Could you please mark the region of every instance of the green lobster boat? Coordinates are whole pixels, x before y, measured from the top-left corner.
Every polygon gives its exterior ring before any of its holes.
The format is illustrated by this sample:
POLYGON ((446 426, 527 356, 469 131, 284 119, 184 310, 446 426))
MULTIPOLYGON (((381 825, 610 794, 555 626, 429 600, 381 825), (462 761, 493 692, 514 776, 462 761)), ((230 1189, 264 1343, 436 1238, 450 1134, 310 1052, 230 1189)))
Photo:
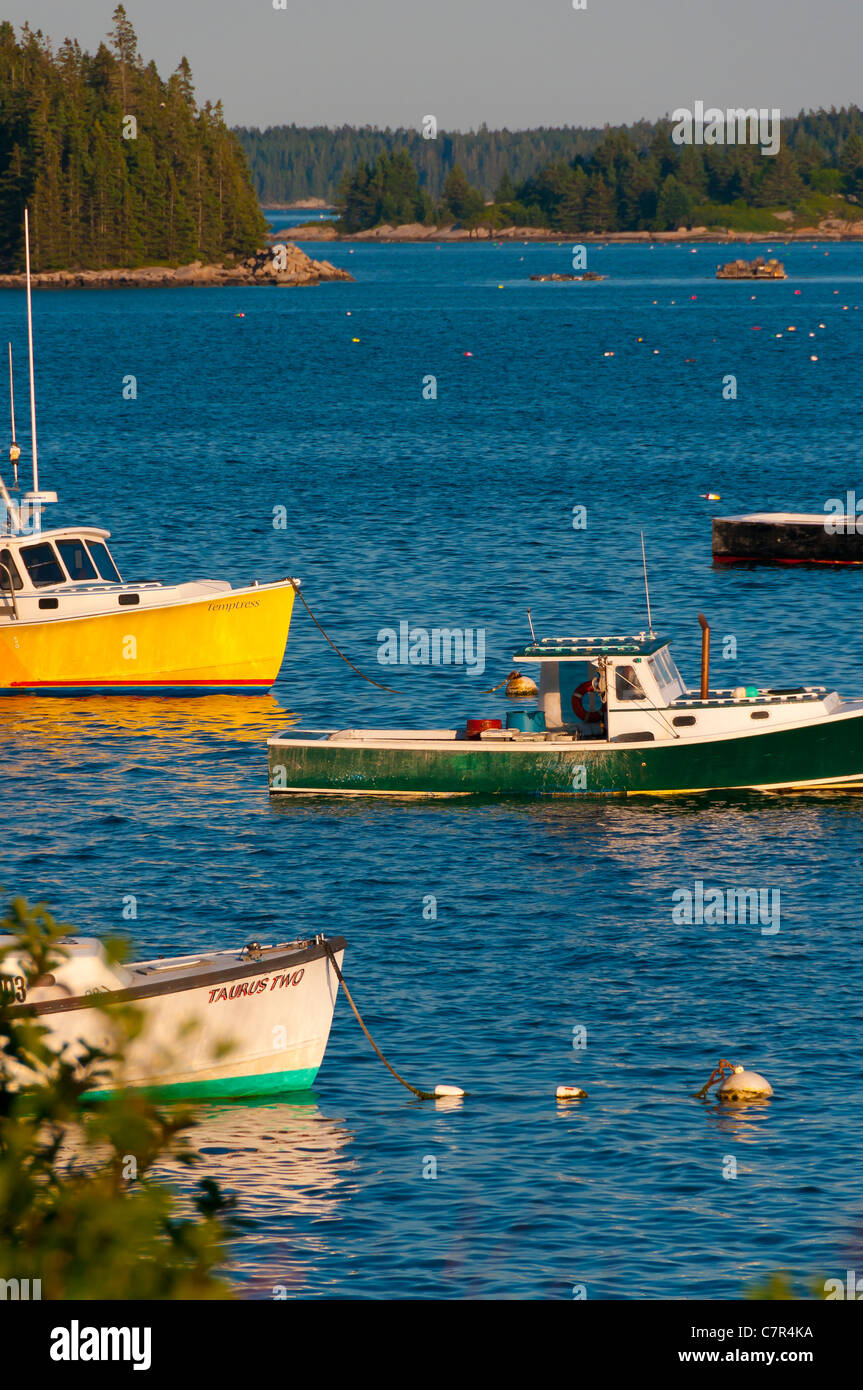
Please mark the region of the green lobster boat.
POLYGON ((699 614, 703 632, 701 689, 687 689, 671 656, 668 640, 647 631, 634 635, 534 640, 514 655, 517 662, 539 663, 540 676, 537 709, 511 711, 506 720, 470 720, 463 729, 290 730, 268 740, 269 784, 272 795, 311 794, 411 796, 556 796, 659 795, 744 790, 774 792, 830 788, 863 791, 863 699, 846 700, 822 687, 709 689, 709 626, 699 614))

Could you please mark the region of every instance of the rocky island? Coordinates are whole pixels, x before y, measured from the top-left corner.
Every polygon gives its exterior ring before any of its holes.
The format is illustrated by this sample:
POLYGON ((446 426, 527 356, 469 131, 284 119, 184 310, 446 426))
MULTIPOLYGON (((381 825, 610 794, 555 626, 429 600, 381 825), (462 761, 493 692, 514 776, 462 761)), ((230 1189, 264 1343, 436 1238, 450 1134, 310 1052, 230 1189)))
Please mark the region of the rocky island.
MULTIPOLYGON (((276 247, 258 251, 249 257, 207 265, 199 260, 176 267, 160 265, 96 270, 88 269, 71 269, 37 272, 32 277, 33 288, 146 288, 274 285, 284 287, 307 287, 330 281, 352 281, 354 276, 326 261, 314 260, 292 243, 284 243, 282 252, 277 258, 276 247)), ((23 288, 27 278, 22 274, 0 275, 0 288, 23 288)))
POLYGON ((762 257, 757 257, 750 261, 740 259, 725 263, 717 268, 716 278, 725 279, 786 279, 786 273, 783 264, 774 258, 766 260, 762 257))

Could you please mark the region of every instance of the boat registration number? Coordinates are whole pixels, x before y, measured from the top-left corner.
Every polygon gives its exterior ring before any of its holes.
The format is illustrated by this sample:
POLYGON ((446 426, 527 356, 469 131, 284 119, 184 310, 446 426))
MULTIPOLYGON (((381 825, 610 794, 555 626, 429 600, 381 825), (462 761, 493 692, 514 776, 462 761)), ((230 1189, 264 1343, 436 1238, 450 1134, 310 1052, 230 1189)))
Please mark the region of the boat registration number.
POLYGON ((27 993, 26 984, 26 978, 19 975, 0 975, 0 994, 7 1003, 11 998, 18 1002, 25 1002, 27 993))

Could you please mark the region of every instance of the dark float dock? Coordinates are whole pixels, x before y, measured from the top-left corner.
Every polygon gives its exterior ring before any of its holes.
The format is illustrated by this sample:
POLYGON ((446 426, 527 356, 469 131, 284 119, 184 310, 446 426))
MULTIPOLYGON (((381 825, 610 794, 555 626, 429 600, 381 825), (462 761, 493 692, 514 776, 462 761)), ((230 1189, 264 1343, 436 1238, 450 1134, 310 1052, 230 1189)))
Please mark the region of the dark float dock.
POLYGON ((863 565, 863 516, 829 514, 758 513, 749 515, 714 517, 712 525, 712 550, 715 563, 811 564, 816 565, 863 565))

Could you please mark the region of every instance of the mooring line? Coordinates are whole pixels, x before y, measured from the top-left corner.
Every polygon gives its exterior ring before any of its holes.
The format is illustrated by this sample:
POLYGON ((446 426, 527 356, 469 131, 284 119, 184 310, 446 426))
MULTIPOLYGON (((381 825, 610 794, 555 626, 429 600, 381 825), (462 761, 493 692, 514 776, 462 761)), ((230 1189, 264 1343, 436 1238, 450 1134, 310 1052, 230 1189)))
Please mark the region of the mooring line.
MULTIPOLYGON (((292 578, 290 582, 296 594, 300 599, 313 622, 328 643, 341 659, 357 674, 363 679, 374 686, 388 693, 407 696, 409 692, 389 687, 369 677, 348 658, 332 640, 315 616, 296 582, 292 578)), ((479 691, 474 693, 481 695, 494 693, 507 683, 509 677, 505 677, 498 685, 488 690, 479 691)))
POLYGON ((415 1087, 403 1078, 388 1061, 373 1039, 362 1018, 349 990, 329 942, 325 939, 322 943, 330 960, 347 999, 363 1031, 374 1050, 388 1069, 398 1081, 420 1099, 439 1099, 440 1095, 433 1091, 425 1091, 415 1087))

